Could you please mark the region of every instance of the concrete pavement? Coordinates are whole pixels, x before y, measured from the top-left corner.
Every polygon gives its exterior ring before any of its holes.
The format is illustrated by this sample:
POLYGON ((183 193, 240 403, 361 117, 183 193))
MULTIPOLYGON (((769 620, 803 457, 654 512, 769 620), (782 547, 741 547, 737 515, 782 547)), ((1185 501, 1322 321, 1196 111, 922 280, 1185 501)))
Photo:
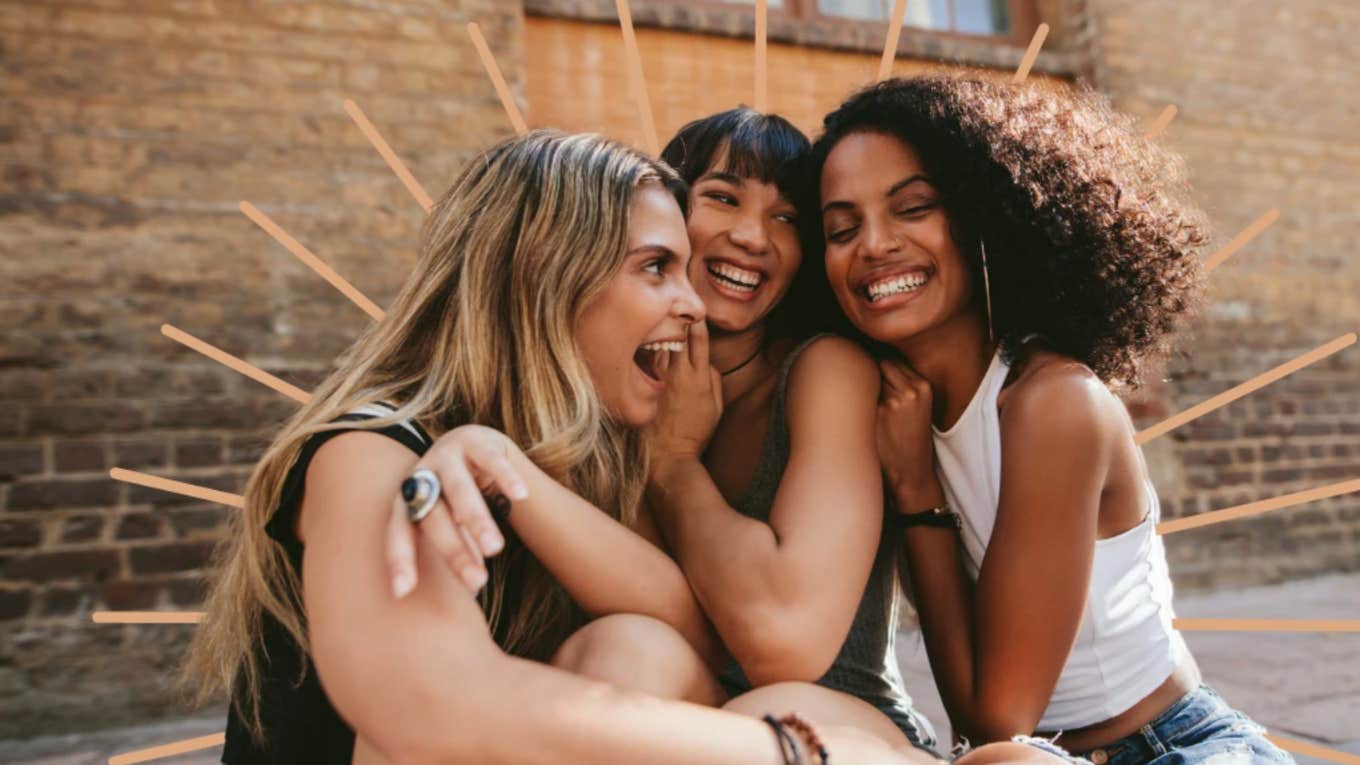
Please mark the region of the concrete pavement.
MULTIPOLYGON (((1281 736, 1305 740, 1360 756, 1360 633, 1254 633, 1196 632, 1185 635, 1208 680, 1229 702, 1281 736)), ((1281 585, 1178 597, 1177 615, 1187 618, 1233 618, 1360 619, 1360 574, 1331 576, 1281 585)), ((159 744, 220 732, 226 714, 220 713, 175 720, 156 725, 36 739, 0 741, 0 761, 33 765, 103 765, 112 756, 159 744)), ((947 738, 947 724, 928 669, 923 643, 915 631, 899 634, 898 647, 904 678, 918 704, 947 738)), ((215 749, 158 760, 165 765, 205 765, 216 762, 221 753, 215 749)), ((1322 765, 1327 761, 1299 756, 1300 765, 1322 765)))

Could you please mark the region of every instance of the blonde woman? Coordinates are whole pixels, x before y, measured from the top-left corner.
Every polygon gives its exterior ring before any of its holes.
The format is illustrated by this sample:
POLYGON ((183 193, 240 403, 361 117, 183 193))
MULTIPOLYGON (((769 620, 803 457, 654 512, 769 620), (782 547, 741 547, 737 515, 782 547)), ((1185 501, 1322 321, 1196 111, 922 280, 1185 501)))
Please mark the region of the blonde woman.
MULTIPOLYGON (((191 652, 190 671, 207 693, 230 687, 233 697, 224 762, 282 762, 772 763, 797 761, 818 742, 793 722, 759 720, 614 689, 526 659, 550 657, 586 617, 630 612, 696 655, 708 630, 680 572, 666 556, 627 529, 642 493, 645 461, 638 429, 654 416, 662 389, 656 364, 704 313, 687 280, 683 185, 658 163, 599 138, 539 132, 492 147, 461 175, 427 219, 418 266, 382 321, 357 342, 270 447, 247 485, 246 503, 191 652), (439 558, 452 534, 471 544, 449 517, 484 514, 483 490, 510 497, 513 530, 486 572, 469 571, 471 587, 439 558), (573 577, 539 538, 554 525, 571 525, 611 552, 595 565, 627 571, 629 578, 573 577), (417 497, 422 534, 412 536, 405 504, 391 498, 418 471, 438 467, 446 509, 433 513, 427 497, 417 497), (385 540, 392 525, 401 525, 420 568, 390 588, 385 540), (432 436, 443 438, 440 465, 421 462, 432 436)), ((844 763, 908 762, 850 731, 827 730, 821 741, 844 763)))

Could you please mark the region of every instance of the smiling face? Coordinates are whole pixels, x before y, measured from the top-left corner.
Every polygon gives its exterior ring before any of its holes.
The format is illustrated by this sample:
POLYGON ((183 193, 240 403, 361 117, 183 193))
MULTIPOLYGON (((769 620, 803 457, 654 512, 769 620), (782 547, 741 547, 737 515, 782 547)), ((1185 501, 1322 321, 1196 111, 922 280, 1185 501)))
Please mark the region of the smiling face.
POLYGON ((584 308, 576 327, 576 340, 605 410, 617 421, 629 427, 644 427, 655 418, 664 385, 661 379, 669 353, 683 350, 689 324, 704 319, 704 308, 685 275, 691 252, 683 215, 674 196, 657 183, 646 183, 638 188, 631 203, 628 248, 623 264, 602 292, 584 308))
POLYGON ((709 169, 692 184, 688 233, 694 256, 689 273, 693 285, 706 307, 710 326, 720 331, 732 333, 744 331, 762 320, 786 294, 801 263, 802 253, 796 222, 797 210, 773 183, 738 176, 722 170, 728 162, 723 151, 716 156, 709 169))
POLYGON ((900 343, 952 320, 975 313, 973 276, 957 246, 938 190, 933 186, 914 149, 896 138, 878 133, 854 133, 839 141, 828 154, 820 180, 823 224, 826 240, 826 268, 831 287, 848 318, 864 333, 881 342, 900 343))

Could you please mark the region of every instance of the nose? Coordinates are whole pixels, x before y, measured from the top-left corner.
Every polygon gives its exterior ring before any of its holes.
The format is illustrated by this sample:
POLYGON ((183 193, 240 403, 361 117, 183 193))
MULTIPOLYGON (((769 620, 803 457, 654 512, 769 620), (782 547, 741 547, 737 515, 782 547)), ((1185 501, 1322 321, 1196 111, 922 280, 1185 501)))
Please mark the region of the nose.
POLYGON ((901 243, 895 235, 890 225, 886 222, 878 222, 866 219, 862 224, 864 230, 862 239, 865 255, 872 258, 879 259, 885 258, 901 249, 901 243))
POLYGON ((769 248, 769 240, 765 217, 753 204, 750 210, 744 213, 729 231, 729 238, 732 243, 751 254, 757 255, 765 253, 769 248))
POLYGON ((695 291, 692 284, 688 278, 679 280, 678 293, 672 305, 672 313, 680 320, 687 323, 692 323, 704 320, 706 316, 706 307, 695 291))

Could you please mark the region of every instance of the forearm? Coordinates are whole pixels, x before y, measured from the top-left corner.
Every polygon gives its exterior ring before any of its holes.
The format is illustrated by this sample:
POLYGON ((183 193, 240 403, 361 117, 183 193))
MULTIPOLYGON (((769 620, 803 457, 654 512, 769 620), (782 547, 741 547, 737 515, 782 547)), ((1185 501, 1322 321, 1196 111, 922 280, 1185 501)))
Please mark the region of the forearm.
POLYGON ((516 534, 573 599, 592 617, 629 612, 653 617, 672 625, 703 655, 710 658, 720 652, 717 640, 680 566, 662 550, 552 479, 523 457, 516 465, 528 484, 529 498, 514 504, 508 519, 516 534))
POLYGON ((648 487, 648 498, 654 508, 656 521, 705 610, 731 649, 737 650, 743 634, 756 631, 751 622, 761 613, 779 609, 786 599, 785 590, 797 571, 785 571, 778 537, 770 525, 739 513, 726 502, 704 467, 696 458, 669 460, 654 466, 648 487))
POLYGON ((955 532, 949 529, 924 526, 901 531, 914 602, 935 681, 954 729, 973 738, 976 693, 973 630, 973 589, 964 571, 955 532))

